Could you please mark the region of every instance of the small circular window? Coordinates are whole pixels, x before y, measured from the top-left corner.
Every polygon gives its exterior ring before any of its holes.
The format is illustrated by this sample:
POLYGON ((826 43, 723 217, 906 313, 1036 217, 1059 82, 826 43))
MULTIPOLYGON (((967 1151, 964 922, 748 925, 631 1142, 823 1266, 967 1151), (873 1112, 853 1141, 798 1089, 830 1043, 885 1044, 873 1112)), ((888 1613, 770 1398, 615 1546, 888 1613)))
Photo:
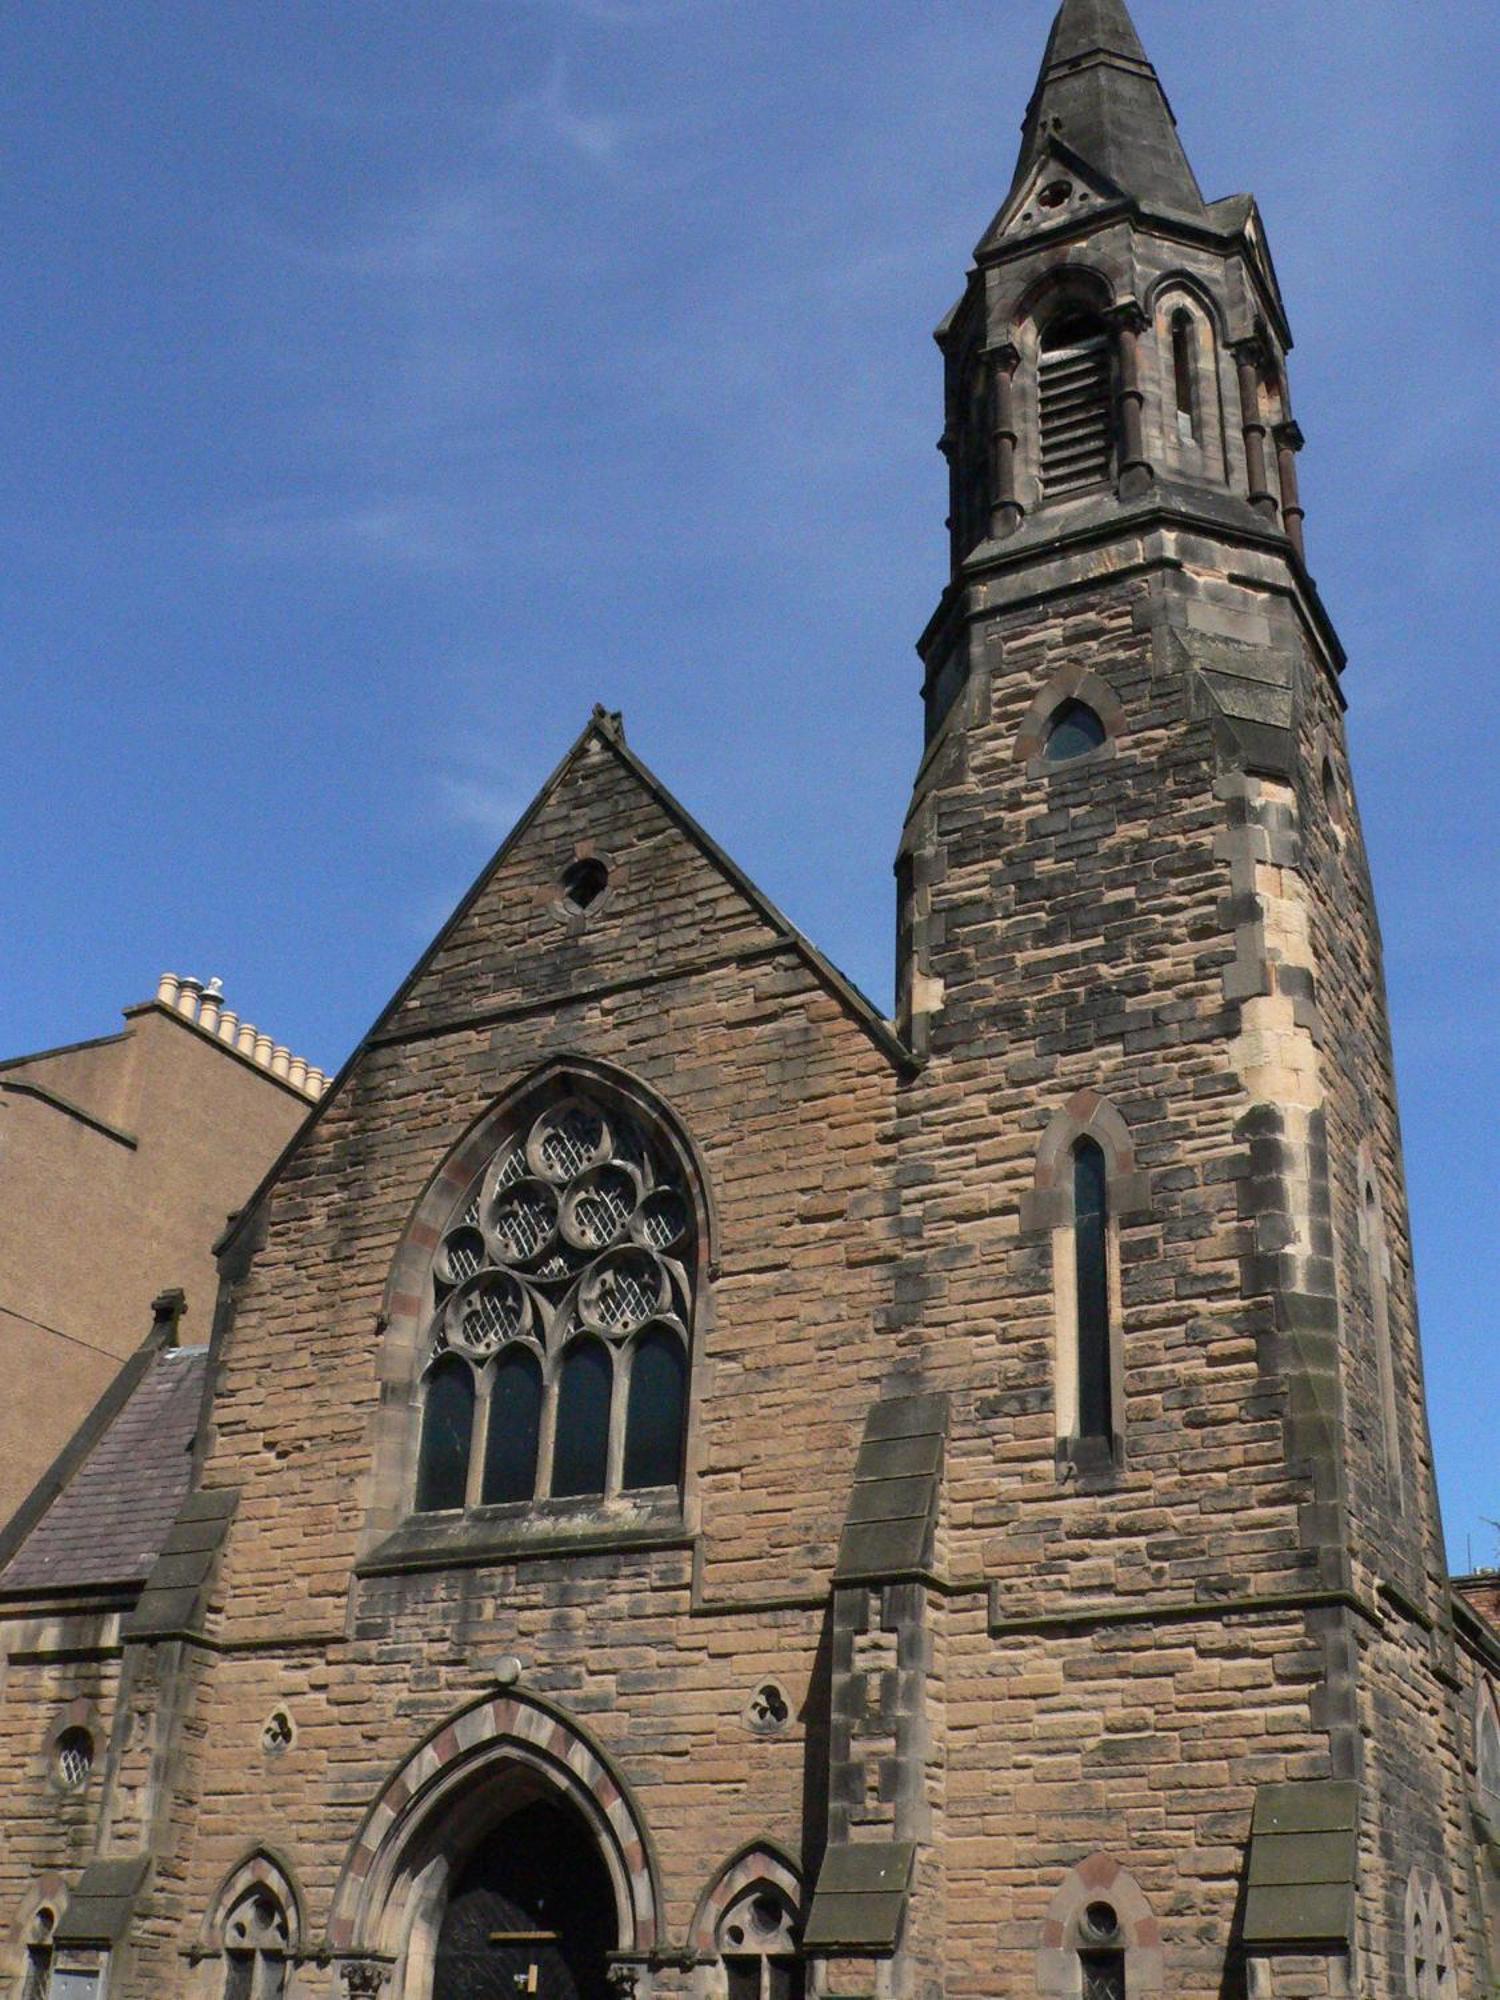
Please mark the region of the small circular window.
POLYGON ((54 1771, 59 1787, 70 1792, 77 1792, 86 1785, 92 1769, 94 1758, 94 1741, 89 1731, 81 1727, 69 1727, 57 1739, 54 1751, 54 1771))
POLYGON ((568 908, 579 913, 586 911, 602 895, 608 884, 609 877, 607 867, 596 858, 586 857, 575 862, 565 871, 562 881, 565 902, 568 908))
POLYGON ((1044 756, 1048 764, 1059 764, 1078 759, 1102 747, 1108 738, 1105 727, 1097 713, 1085 703, 1072 698, 1061 704, 1051 719, 1045 743, 1044 756))
POLYGON ((1113 1940, 1119 1931, 1119 1920, 1115 1908, 1107 1902, 1100 1901, 1088 1904, 1083 1917, 1083 1929, 1092 1941, 1102 1943, 1113 1940))

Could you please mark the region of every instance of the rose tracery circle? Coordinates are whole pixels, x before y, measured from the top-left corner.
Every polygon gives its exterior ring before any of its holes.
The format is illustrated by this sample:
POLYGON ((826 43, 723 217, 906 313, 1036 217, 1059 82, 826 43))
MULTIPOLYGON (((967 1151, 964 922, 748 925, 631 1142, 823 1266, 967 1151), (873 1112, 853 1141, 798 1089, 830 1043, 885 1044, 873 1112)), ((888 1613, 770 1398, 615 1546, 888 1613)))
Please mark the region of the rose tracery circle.
POLYGON ((677 1164, 632 1117, 613 1105, 608 1111, 575 1091, 521 1124, 499 1147, 460 1199, 431 1264, 432 1354, 453 1350, 482 1366, 513 1341, 535 1342, 551 1356, 584 1331, 621 1341, 658 1322, 687 1340, 695 1212, 677 1164))

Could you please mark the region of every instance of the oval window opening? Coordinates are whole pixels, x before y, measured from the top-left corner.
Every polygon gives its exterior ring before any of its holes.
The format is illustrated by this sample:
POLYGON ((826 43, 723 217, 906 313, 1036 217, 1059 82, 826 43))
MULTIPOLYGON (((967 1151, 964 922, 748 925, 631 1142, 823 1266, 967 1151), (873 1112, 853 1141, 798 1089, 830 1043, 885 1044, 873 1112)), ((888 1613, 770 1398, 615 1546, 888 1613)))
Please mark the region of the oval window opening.
POLYGON ((1058 764, 1074 760, 1102 747, 1108 738, 1105 727, 1096 712, 1085 703, 1075 700, 1067 700, 1054 713, 1047 737, 1044 754, 1047 763, 1058 764))

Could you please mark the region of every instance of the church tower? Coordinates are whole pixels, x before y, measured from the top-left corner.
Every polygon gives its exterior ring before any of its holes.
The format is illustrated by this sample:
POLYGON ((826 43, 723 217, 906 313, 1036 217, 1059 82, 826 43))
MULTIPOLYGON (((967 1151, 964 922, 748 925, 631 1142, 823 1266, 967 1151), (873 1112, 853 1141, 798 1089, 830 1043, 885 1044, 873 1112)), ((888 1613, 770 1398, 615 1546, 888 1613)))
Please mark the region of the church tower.
POLYGON ((927 738, 898 860, 900 1026, 926 1064, 905 1102, 902 1229, 922 1273, 894 1307, 895 1334, 933 1381, 960 1373, 945 1513, 948 1572, 991 1579, 983 1629, 945 1616, 947 1925, 998 1928, 1007 1992, 1061 1994, 1164 1991, 1155 1942, 1170 1915, 1176 1943, 1167 1991, 1215 1994, 1227 1967, 1255 1994, 1477 1992, 1482 1974, 1462 1933, 1464 1808, 1446 1579, 1428 1436, 1379 935, 1345 744, 1342 649, 1307 568, 1287 360, 1292 336, 1254 199, 1205 200, 1124 0, 1065 0, 1044 55, 1011 187, 937 336, 944 360, 952 574, 920 645, 927 738), (956 1856, 999 1832, 1009 1858, 980 1890, 956 1856))

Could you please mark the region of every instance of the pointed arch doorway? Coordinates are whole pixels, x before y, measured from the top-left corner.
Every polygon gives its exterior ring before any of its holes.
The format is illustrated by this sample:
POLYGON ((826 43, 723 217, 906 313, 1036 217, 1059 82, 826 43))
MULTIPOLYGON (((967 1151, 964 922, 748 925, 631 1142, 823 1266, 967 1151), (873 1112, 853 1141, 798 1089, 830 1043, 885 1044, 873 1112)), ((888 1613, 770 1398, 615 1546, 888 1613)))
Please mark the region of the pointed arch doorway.
POLYGON ((609 2000, 608 1955, 618 1943, 615 1890, 590 1828, 564 1799, 543 1797, 520 1804, 479 1841, 453 1874, 436 1944, 432 2000, 609 2000))

